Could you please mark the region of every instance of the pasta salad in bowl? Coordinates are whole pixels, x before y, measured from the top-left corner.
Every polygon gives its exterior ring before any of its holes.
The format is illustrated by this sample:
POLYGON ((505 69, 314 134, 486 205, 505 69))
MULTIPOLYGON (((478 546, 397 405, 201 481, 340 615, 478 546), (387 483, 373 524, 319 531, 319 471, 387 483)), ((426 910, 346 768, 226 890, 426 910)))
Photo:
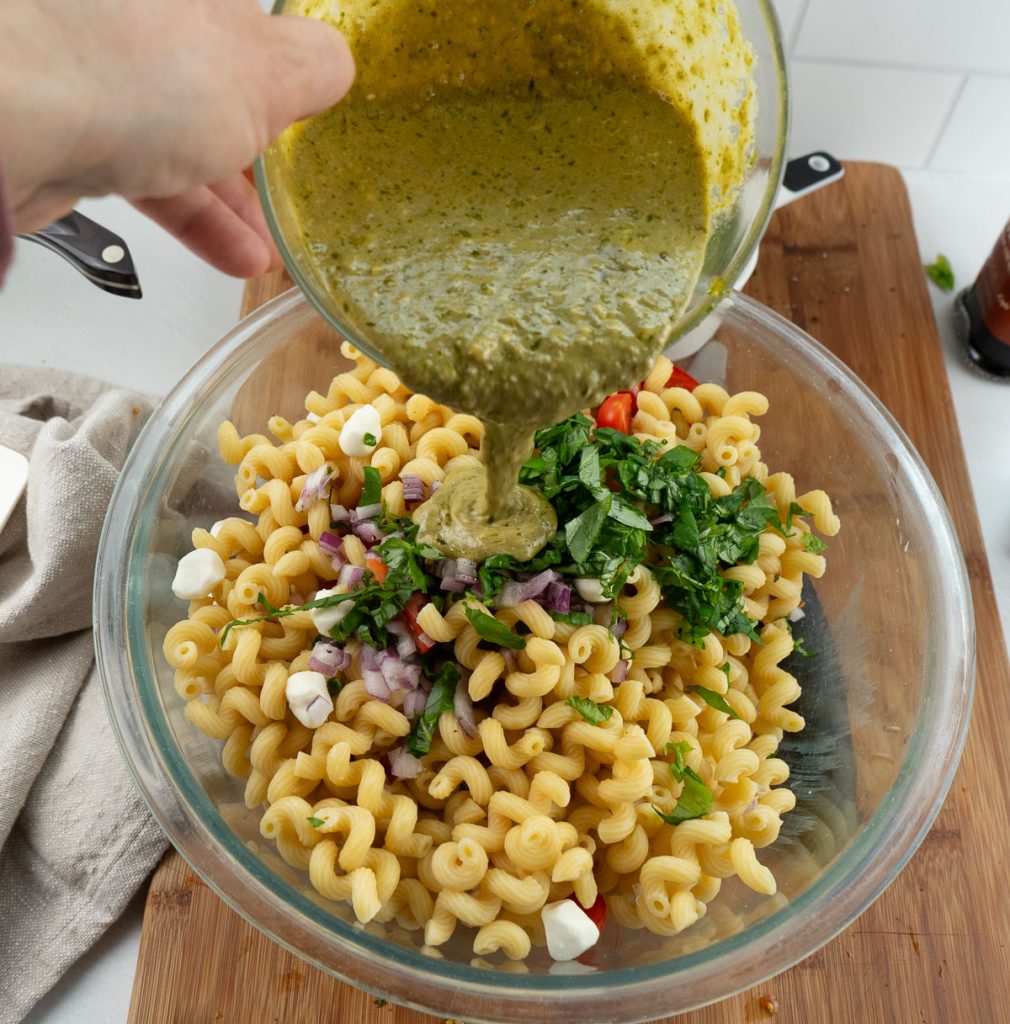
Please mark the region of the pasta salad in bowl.
POLYGON ((699 380, 661 356, 641 385, 541 431, 519 479, 549 501, 559 527, 535 557, 452 558, 418 536, 427 501, 450 473, 478 462, 482 423, 408 391, 392 373, 334 336, 310 393, 281 394, 255 425, 245 408, 250 380, 270 395, 270 360, 315 329, 305 300, 289 292, 246 320, 167 398, 138 444, 109 513, 96 598, 100 661, 117 733, 157 816, 194 867, 243 915, 325 969, 397 1000, 470 1020, 524 1020, 535 1004, 545 1020, 646 1020, 708 1002, 783 969, 831 937, 875 897, 909 857, 938 809, 961 747, 970 699, 971 661, 963 566, 946 512, 919 460, 886 412, 834 357, 769 311, 735 296, 713 345, 725 356, 725 380, 699 380))

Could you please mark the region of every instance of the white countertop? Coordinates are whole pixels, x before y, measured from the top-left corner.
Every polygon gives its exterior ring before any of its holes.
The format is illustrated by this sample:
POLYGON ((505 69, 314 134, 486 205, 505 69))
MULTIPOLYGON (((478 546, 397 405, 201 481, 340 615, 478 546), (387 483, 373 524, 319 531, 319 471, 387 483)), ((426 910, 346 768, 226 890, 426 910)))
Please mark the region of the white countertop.
MULTIPOLYGON (((0 298, 0 362, 53 366, 89 374, 155 394, 164 394, 203 352, 235 323, 243 284, 213 272, 118 199, 82 202, 79 209, 127 238, 145 292, 142 302, 131 302, 101 293, 46 250, 18 241, 15 263, 0 298)), ((993 439, 1010 437, 1010 388, 974 377, 955 357, 951 320, 951 299, 931 287, 966 457, 994 581, 1004 635, 1010 634, 1010 460, 994 453, 993 439)), ((960 285, 972 280, 1010 213, 1010 179, 913 171, 906 173, 920 247, 926 262, 942 251, 950 258, 960 285)), ((138 896, 121 919, 26 1018, 27 1024, 115 1024, 126 1020, 139 942, 143 902, 138 896)))

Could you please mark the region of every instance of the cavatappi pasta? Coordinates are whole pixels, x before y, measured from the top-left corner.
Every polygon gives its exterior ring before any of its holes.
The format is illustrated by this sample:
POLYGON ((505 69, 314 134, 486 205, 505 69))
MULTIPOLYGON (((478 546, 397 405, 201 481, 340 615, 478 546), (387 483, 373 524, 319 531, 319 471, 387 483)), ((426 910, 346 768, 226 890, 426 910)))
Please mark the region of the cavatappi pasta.
MULTIPOLYGON (((672 936, 696 923, 731 875, 759 893, 774 894, 776 881, 759 859, 794 805, 787 764, 775 755, 783 733, 803 729, 804 721, 792 708, 801 687, 781 663, 794 648, 787 617, 800 605, 804 575, 821 577, 826 561, 807 544, 807 518, 794 517, 791 531, 764 530, 755 561, 725 569, 724 578, 740 582, 747 614, 759 624, 760 640, 711 632, 695 645, 678 639, 679 613, 664 606, 660 587, 645 565, 634 570, 616 601, 626 628, 619 640, 604 620, 582 625, 557 620, 534 599, 499 609, 472 596, 421 608, 416 624, 431 641, 451 649, 474 707, 472 736, 452 711, 444 711, 415 778, 392 777, 387 759, 413 728, 402 702, 373 697, 363 680, 361 644, 348 640, 349 667, 340 672, 331 713, 314 729, 300 723, 285 696, 289 677, 307 670, 317 630, 309 610, 223 632, 230 621, 261 618, 263 596, 276 608, 303 603, 334 584, 340 574, 323 542, 334 503, 356 505, 368 465, 379 471, 383 506, 397 516, 408 511, 403 479, 418 477, 427 489, 476 459, 483 426, 402 387, 396 376, 344 344, 354 368, 306 398, 307 417, 295 423, 271 418, 267 435, 240 436, 227 421, 218 431, 222 457, 233 465, 241 515, 193 533, 193 546, 218 555, 225 575, 165 636, 163 648, 191 724, 221 742, 226 773, 245 780, 246 802, 285 861, 304 872, 323 897, 349 902, 357 918, 423 930, 424 944, 435 948, 466 927, 476 956, 521 960, 545 940, 540 909, 571 894, 586 908, 603 894, 614 925, 672 936), (338 444, 345 421, 366 402, 378 411, 382 430, 370 457, 348 457, 338 444), (670 769, 674 748, 713 797, 707 813, 674 825, 664 820, 678 805, 685 784, 670 769), (468 604, 526 638, 524 650, 501 650, 481 637, 464 612, 468 604), (298 509, 307 477, 325 465, 333 470, 325 498, 298 509), (612 709, 610 717, 593 725, 568 702, 575 696, 612 709), (693 686, 719 696, 732 715, 709 704, 693 686)), ((687 447, 701 455, 698 470, 715 498, 729 493, 748 475, 762 482, 784 520, 793 502, 803 506, 819 531, 831 537, 840 526, 827 495, 817 489, 797 495, 793 478, 762 463, 756 421, 769 404, 758 392, 728 393, 715 384, 666 388, 673 367, 662 357, 643 384, 632 426, 636 437, 687 447)), ((367 546, 350 532, 343 540, 341 563, 365 568, 367 546)))

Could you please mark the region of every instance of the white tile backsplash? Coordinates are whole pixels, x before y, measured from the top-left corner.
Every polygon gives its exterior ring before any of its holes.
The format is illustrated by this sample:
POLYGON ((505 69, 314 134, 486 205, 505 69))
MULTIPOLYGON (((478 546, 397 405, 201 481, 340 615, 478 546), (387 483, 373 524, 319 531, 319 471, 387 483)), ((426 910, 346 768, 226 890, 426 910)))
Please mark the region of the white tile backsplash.
POLYGON ((897 0, 775 0, 793 73, 793 126, 789 153, 798 154, 820 146, 842 158, 878 160, 906 167, 1010 175, 1010 138, 1006 113, 1010 108, 1010 0, 897 0))
POLYGON ((1010 109, 1010 78, 971 76, 967 80, 952 112, 944 133, 932 156, 929 166, 936 169, 969 172, 994 173, 1010 175, 1010 133, 1007 129, 1010 109))
POLYGON ((796 57, 898 65, 926 69, 972 70, 1010 73, 1010 3, 1003 0, 876 0, 810 0, 795 47, 796 57))
POLYGON ((793 60, 792 65, 793 120, 789 154, 796 155, 816 149, 825 149, 844 159, 873 160, 907 166, 922 166, 930 155, 956 97, 961 78, 956 74, 793 60))

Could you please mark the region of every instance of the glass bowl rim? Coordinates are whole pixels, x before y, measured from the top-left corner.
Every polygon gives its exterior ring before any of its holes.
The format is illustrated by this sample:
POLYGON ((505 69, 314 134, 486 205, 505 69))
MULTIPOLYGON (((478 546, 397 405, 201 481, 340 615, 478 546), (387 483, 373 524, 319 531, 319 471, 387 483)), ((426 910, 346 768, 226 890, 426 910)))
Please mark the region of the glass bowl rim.
POLYGON ((147 625, 143 605, 134 607, 141 570, 130 570, 143 555, 154 518, 140 513, 158 499, 157 482, 168 470, 166 458, 184 436, 187 422, 209 394, 227 378, 261 328, 305 314, 305 300, 294 288, 247 316, 191 369, 151 415, 127 459, 108 510, 97 559, 94 594, 95 650, 107 707, 120 748, 153 813, 183 857, 229 906, 291 951, 354 985, 393 995, 397 1001, 430 1011, 430 1005, 411 1001, 412 990, 429 984, 437 967, 437 988, 455 987, 460 998, 483 996, 516 1003, 562 998, 578 1020, 603 998, 646 999, 650 1013, 674 982, 699 994, 675 1012, 723 998, 784 970, 822 946, 867 908, 907 863, 940 810, 964 746, 974 691, 974 623, 965 564, 947 508, 922 460, 889 412, 838 358, 791 323, 755 301, 736 293, 722 306, 722 317, 784 334, 824 372, 830 371, 841 381, 841 394, 874 424, 897 457, 920 504, 929 509, 937 547, 937 561, 953 571, 938 610, 947 644, 936 656, 940 664, 927 679, 922 704, 898 774, 882 803, 849 847, 818 880, 781 910, 706 949, 643 966, 604 970, 595 975, 508 974, 432 958, 373 935, 330 914, 268 868, 232 832, 181 757, 160 707, 157 686, 146 659, 147 625), (310 952, 322 946, 327 953, 353 957, 358 973, 343 973, 310 952), (378 972, 362 979, 361 968, 369 966, 378 972), (938 767, 931 774, 921 770, 929 762, 938 767), (732 970, 733 983, 725 988, 726 972, 732 970))

